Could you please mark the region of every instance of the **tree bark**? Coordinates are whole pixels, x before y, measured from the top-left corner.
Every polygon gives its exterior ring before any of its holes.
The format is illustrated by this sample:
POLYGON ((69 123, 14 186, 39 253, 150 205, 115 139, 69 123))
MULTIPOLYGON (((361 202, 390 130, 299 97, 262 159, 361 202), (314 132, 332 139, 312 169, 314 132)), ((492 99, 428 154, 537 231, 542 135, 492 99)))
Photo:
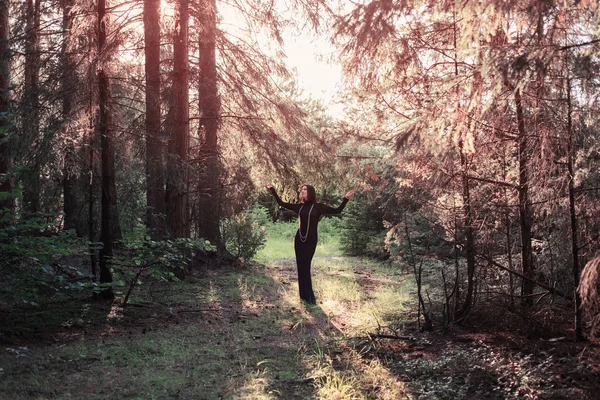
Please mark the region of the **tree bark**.
POLYGON ((8 209, 10 213, 14 212, 14 204, 12 196, 12 186, 9 172, 10 162, 10 157, 8 148, 8 144, 5 139, 12 123, 9 118, 10 114, 10 96, 9 92, 10 82, 10 66, 11 54, 9 44, 9 0, 0 0, 0 193, 3 197, 0 198, 0 210, 8 209), (5 195, 10 193, 11 195, 5 195))
MULTIPOLYGON (((568 185, 571 234, 572 260, 572 269, 574 284, 574 297, 575 301, 574 320, 575 335, 578 340, 584 340, 583 330, 581 305, 582 301, 578 288, 580 281, 580 269, 578 239, 579 234, 575 200, 574 173, 574 143, 572 123, 571 81, 568 77, 566 80, 567 108, 567 133, 568 145, 567 143, 569 183, 568 185)), ((568 68, 566 72, 568 75, 568 68)))
POLYGON ((34 213, 41 211, 40 200, 40 155, 37 149, 40 125, 39 118, 39 71, 40 65, 39 42, 40 0, 26 0, 25 8, 26 16, 25 51, 25 69, 22 113, 23 121, 22 127, 23 135, 23 142, 29 149, 25 162, 28 168, 24 173, 23 180, 24 184, 23 203, 24 209, 29 212, 34 213))
MULTIPOLYGON (((105 69, 105 47, 107 34, 106 17, 106 0, 98 0, 98 26, 99 30, 98 45, 98 55, 99 59, 98 74, 99 108, 99 122, 98 129, 101 140, 102 179, 101 214, 101 237, 102 247, 100 251, 100 283, 112 283, 112 276, 109 266, 110 261, 113 255, 113 212, 112 207, 115 193, 111 190, 114 186, 114 160, 113 135, 111 124, 109 82, 105 69)), ((107 299, 115 298, 111 287, 102 291, 101 296, 107 299)))
POLYGON ((455 320, 460 320, 469 314, 473 305, 474 290, 475 284, 475 269, 476 265, 475 258, 475 250, 473 222, 469 182, 467 174, 469 166, 467 154, 464 154, 462 141, 459 146, 462 171, 462 182, 463 218, 463 223, 465 231, 465 246, 467 266, 467 287, 464 301, 461 306, 457 311, 455 316, 455 320))
POLYGON ((156 241, 164 237, 165 229, 166 201, 165 197, 163 159, 163 142, 160 137, 161 133, 161 98, 160 94, 161 88, 160 63, 160 0, 144 0, 144 24, 146 88, 145 92, 146 108, 146 179, 147 189, 146 193, 147 205, 147 223, 151 238, 156 241))
MULTIPOLYGON (((468 172, 469 168, 469 160, 464 147, 464 141, 461 139, 459 143, 459 151, 461 170, 461 178, 463 209, 463 226, 465 230, 465 244, 467 267, 467 287, 464 301, 457 310, 454 317, 455 320, 460 320, 466 317, 470 312, 472 308, 474 300, 475 280, 475 248, 472 210, 470 192, 470 184, 468 172)), ((457 79, 459 75, 457 48, 457 38, 456 11, 453 9, 453 19, 454 23, 453 30, 453 43, 455 51, 454 60, 454 72, 457 79)), ((457 100, 457 113, 460 113, 459 97, 459 87, 457 84, 456 88, 457 100)))
POLYGON ((177 5, 177 15, 174 42, 173 91, 173 127, 168 148, 168 159, 167 194, 166 192, 168 226, 171 236, 177 238, 189 237, 188 202, 188 180, 189 174, 188 161, 189 139, 189 97, 188 88, 189 84, 188 71, 188 25, 189 19, 188 0, 178 0, 177 5))
POLYGON ((76 192, 76 185, 77 179, 76 175, 72 172, 76 163, 75 156, 75 140, 72 127, 73 109, 76 101, 75 94, 76 94, 74 81, 75 71, 75 64, 71 55, 74 37, 72 35, 71 31, 73 24, 73 19, 71 14, 74 3, 74 0, 63 0, 63 42, 61 52, 62 76, 61 74, 62 98, 62 118, 63 130, 62 135, 65 140, 65 150, 62 181, 63 191, 63 204, 64 222, 63 226, 64 230, 75 229, 78 236, 82 237, 83 234, 78 213, 78 204, 76 192))
POLYGON ((220 204, 221 200, 220 181, 220 166, 217 134, 219 127, 220 100, 217 85, 216 50, 216 0, 204 0, 201 7, 199 18, 199 23, 202 28, 200 36, 199 56, 200 64, 199 90, 200 130, 199 135, 202 139, 199 156, 200 166, 198 219, 197 223, 198 229, 198 235, 216 244, 218 248, 222 247, 219 223, 220 219, 220 204))
POLYGON ((532 282, 534 269, 533 262, 531 221, 530 208, 531 208, 528 190, 529 186, 528 143, 525 127, 521 94, 519 90, 515 90, 514 96, 516 109, 518 132, 518 152, 519 174, 519 185, 518 189, 519 205, 520 230, 521 234, 521 258, 523 275, 529 279, 522 280, 522 303, 528 306, 533 306, 533 295, 534 286, 532 282))

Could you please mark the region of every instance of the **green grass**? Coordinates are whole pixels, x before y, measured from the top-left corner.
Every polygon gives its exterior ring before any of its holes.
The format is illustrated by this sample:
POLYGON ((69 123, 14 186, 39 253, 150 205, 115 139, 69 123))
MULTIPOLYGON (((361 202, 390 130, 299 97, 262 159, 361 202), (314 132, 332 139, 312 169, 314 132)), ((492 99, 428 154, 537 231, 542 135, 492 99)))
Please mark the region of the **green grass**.
MULTIPOLYGON (((295 258, 294 247, 294 239, 298 226, 296 222, 268 224, 266 227, 267 231, 267 242, 265 247, 257 252, 255 259, 260 262, 265 263, 271 263, 275 260, 289 258, 295 258)), ((342 251, 340 247, 339 230, 333 218, 323 218, 319 224, 319 240, 314 257, 337 255, 341 255, 342 251)))

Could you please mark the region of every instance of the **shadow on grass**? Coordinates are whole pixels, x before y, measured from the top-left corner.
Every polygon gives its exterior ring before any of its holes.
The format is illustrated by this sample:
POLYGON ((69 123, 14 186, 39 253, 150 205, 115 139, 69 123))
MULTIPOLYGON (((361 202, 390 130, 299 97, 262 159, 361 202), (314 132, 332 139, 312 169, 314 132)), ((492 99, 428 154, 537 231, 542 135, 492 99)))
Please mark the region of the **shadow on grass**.
POLYGON ((19 305, 8 308, 0 309, 0 343, 8 345, 15 344, 21 345, 37 343, 54 343, 84 336, 91 329, 97 329, 105 324, 112 307, 110 302, 97 301, 88 296, 77 296, 52 299, 40 302, 39 306, 27 305, 19 305))
POLYGON ((2 314, 2 337, 16 352, 0 352, 0 398, 22 399, 55 398, 117 399, 132 398, 147 399, 190 398, 207 399, 240 398, 257 399, 268 398, 304 399, 313 397, 314 387, 305 378, 308 371, 302 360, 302 351, 308 351, 313 339, 299 328, 304 318, 295 304, 289 302, 282 284, 273 279, 267 270, 259 266, 208 270, 183 282, 151 284, 139 291, 139 300, 113 318, 108 318, 111 306, 81 301, 49 303, 36 313, 26 312, 2 314))

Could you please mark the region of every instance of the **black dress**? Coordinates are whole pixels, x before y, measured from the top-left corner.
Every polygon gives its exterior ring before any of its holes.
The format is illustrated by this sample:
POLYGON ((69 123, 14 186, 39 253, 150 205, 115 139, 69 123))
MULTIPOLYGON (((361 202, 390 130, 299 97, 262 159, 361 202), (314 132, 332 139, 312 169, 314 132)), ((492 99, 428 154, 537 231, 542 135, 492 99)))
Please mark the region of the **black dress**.
POLYGON ((294 246, 296 257, 298 273, 298 281, 300 298, 311 304, 316 304, 315 296, 313 292, 310 272, 311 262, 314 255, 318 239, 317 229, 319 220, 322 215, 329 214, 340 214, 343 210, 349 199, 345 198, 337 209, 321 203, 313 203, 313 202, 301 204, 287 203, 282 201, 273 188, 270 189, 276 199, 278 204, 282 207, 295 212, 299 215, 300 225, 295 237, 294 246))

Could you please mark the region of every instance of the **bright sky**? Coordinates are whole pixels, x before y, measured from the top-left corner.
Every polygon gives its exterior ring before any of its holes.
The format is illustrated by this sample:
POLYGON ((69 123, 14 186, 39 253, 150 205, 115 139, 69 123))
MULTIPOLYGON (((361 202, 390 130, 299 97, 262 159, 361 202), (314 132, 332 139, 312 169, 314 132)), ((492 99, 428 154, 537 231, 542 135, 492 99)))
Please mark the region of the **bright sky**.
MULTIPOLYGON (((297 35, 288 34, 284 36, 285 43, 285 52, 287 56, 288 64, 297 70, 299 85, 303 88, 315 98, 319 98, 327 105, 333 108, 340 107, 332 103, 337 89, 341 84, 341 66, 327 61, 331 59, 336 59, 334 50, 325 38, 315 38, 307 34, 297 35)), ((335 114, 338 110, 330 110, 335 114)))
MULTIPOLYGON (((342 117, 343 109, 341 105, 334 104, 334 99, 337 88, 341 83, 341 67, 327 60, 337 60, 334 50, 325 37, 317 37, 307 29, 299 33, 297 28, 291 28, 283 32, 284 46, 284 51, 287 57, 286 61, 290 69, 295 69, 297 73, 298 86, 304 90, 306 95, 322 100, 329 109, 332 116, 342 117)), ((245 21, 239 10, 235 8, 230 8, 227 3, 220 3, 220 14, 223 19, 222 23, 227 30, 243 36, 244 32, 245 21), (239 32, 235 32, 237 28, 243 28, 239 32)), ((259 35, 257 38, 264 49, 270 48, 267 37, 259 35)), ((283 9, 285 9, 285 0, 281 0, 283 9)))

